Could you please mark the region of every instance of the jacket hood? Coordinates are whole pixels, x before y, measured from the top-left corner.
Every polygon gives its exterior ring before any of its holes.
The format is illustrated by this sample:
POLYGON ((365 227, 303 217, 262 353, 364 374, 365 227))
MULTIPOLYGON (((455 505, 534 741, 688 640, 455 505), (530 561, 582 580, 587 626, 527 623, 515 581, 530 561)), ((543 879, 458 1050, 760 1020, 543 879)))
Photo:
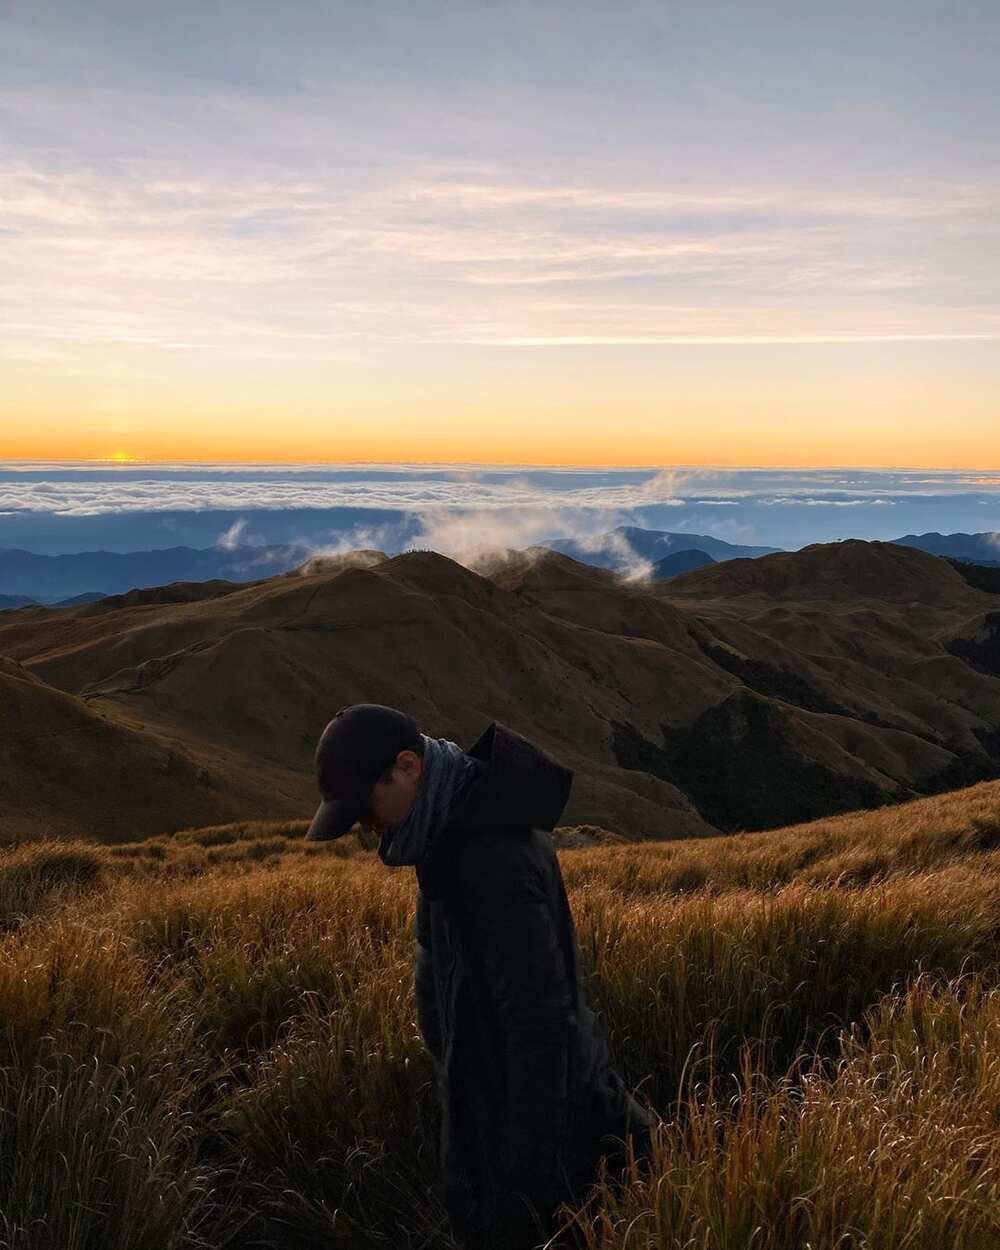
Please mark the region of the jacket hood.
POLYGON ((560 764, 534 744, 512 729, 494 720, 465 752, 481 764, 480 775, 469 787, 452 818, 455 823, 480 827, 518 826, 552 830, 559 819, 568 800, 574 774, 572 770, 560 764))
POLYGON ((426 897, 440 897, 450 858, 448 851, 452 833, 460 836, 463 829, 529 828, 552 829, 561 815, 568 799, 574 771, 559 764, 538 747, 510 728, 494 720, 465 752, 476 764, 477 774, 460 796, 444 830, 429 853, 416 864, 416 871, 421 890, 426 897))

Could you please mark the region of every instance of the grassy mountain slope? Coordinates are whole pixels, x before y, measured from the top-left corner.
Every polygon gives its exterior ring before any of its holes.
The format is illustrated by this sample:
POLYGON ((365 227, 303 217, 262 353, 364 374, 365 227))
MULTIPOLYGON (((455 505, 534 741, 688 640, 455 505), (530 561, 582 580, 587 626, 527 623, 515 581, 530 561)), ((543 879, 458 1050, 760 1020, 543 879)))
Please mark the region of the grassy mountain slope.
MULTIPOLYGON (((352 838, 328 846, 303 843, 303 825, 230 824, 115 846, 43 841, 0 852, 0 921, 6 930, 0 981, 0 1238, 30 1227, 15 1244, 113 1250, 241 1247, 450 1250, 440 1199, 433 1073, 416 1025, 412 992, 414 875, 384 867, 352 838)), ((590 1198, 572 1217, 588 1250, 760 1245, 772 1250, 925 1247, 937 1250, 992 1250, 1000 1233, 1000 781, 962 791, 780 830, 708 839, 560 851, 591 996, 624 1079, 663 1117, 652 1164, 590 1198)))
MULTIPOLYGON (((3 617, 0 651, 128 735, 142 733, 169 742, 204 775, 230 777, 249 817, 296 818, 316 802, 311 756, 318 733, 337 706, 354 701, 385 702, 413 712, 427 731, 468 744, 494 718, 524 733, 576 770, 566 821, 597 825, 632 836, 676 837, 779 824, 952 788, 1000 772, 1000 675, 991 668, 997 599, 941 559, 893 544, 849 542, 713 565, 661 582, 639 584, 543 548, 495 553, 470 569, 433 552, 358 552, 245 586, 221 582, 163 587, 67 610, 28 608, 3 617)), ((219 819, 217 796, 193 817, 191 786, 179 776, 175 795, 162 793, 154 829, 219 819)), ((4 779, 65 828, 66 806, 13 770, 4 779)), ((115 827, 143 828, 148 805, 140 793, 115 827)), ((15 721, 0 722, 14 736, 15 721)))

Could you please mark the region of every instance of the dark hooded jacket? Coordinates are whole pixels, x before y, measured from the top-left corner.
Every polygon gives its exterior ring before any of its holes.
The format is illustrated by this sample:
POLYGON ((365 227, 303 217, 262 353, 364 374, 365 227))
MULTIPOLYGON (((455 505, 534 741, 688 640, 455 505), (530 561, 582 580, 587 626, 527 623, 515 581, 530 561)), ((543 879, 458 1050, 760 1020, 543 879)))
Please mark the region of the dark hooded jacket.
POLYGON ((616 1148, 629 1132, 644 1136, 654 1118, 631 1096, 610 1063, 606 1041, 584 994, 576 933, 557 858, 549 835, 568 799, 573 774, 517 733, 494 721, 466 752, 479 763, 432 848, 418 864, 416 999, 420 1029, 434 1061, 442 1112, 442 1163, 447 1207, 458 1239, 478 1250, 523 1250, 544 1240, 547 1222, 559 1200, 578 1200, 594 1174, 600 1155, 616 1148))

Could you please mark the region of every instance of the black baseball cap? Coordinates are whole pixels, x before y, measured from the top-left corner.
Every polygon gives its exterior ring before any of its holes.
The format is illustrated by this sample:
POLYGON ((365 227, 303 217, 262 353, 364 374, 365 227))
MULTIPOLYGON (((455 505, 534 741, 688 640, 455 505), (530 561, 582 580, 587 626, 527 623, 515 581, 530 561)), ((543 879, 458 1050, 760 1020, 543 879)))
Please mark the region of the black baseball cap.
POLYGON ((420 750, 422 734, 416 719, 403 712, 381 704, 361 703, 342 707, 323 730, 316 748, 315 759, 317 778, 322 799, 306 834, 307 840, 331 840, 346 834, 362 816, 374 784, 402 749, 420 750))

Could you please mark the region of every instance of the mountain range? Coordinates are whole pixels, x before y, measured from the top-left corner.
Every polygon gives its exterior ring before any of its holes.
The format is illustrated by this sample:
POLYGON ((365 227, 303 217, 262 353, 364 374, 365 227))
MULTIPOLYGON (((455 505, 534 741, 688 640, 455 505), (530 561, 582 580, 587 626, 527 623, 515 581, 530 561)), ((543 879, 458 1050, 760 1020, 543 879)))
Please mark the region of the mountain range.
MULTIPOLYGON (((134 588, 164 585, 176 581, 224 580, 244 583, 294 569, 317 554, 314 548, 298 544, 263 546, 241 545, 194 548, 185 546, 126 553, 98 551, 46 556, 21 549, 0 549, 0 610, 31 602, 63 605, 67 600, 125 593, 134 588)), ((773 554, 780 549, 731 543, 706 535, 621 526, 586 541, 570 538, 554 538, 537 545, 561 552, 582 563, 660 580, 708 563, 773 554)), ((931 533, 892 540, 899 544, 990 566, 1000 565, 1000 538, 994 533, 944 535, 931 533)))
MULTIPOLYGON (((45 555, 18 549, 0 549, 0 610, 30 603, 61 604, 71 597, 121 594, 135 588, 163 585, 176 581, 226 580, 234 582, 252 581, 299 567, 316 554, 312 548, 299 545, 267 546, 240 545, 201 549, 181 547, 125 553, 103 551, 45 555)), ((573 558, 599 567, 624 568, 635 556, 653 565, 650 577, 667 577, 711 560, 760 555, 774 549, 738 546, 705 536, 676 534, 623 527, 602 537, 603 549, 583 553, 572 540, 555 540, 551 545, 555 551, 565 547, 573 558)))
POLYGON ((590 824, 634 837, 672 837, 768 827, 943 790, 1000 774, 1000 600, 991 586, 970 584, 967 567, 898 544, 852 541, 708 565, 662 581, 636 582, 540 546, 494 552, 470 569, 433 551, 356 551, 251 583, 178 583, 66 608, 24 607, 0 617, 0 836, 94 832, 117 838, 250 817, 306 818, 317 802, 311 755, 322 727, 340 705, 358 701, 384 702, 413 712, 427 733, 467 744, 494 718, 531 738, 576 771, 564 824, 590 824))
POLYGON ((57 602, 81 595, 95 596, 124 593, 134 588, 162 585, 177 581, 195 581, 221 579, 237 582, 254 580, 300 566, 313 555, 310 548, 299 546, 240 546, 200 549, 181 547, 126 553, 101 551, 51 555, 42 555, 19 549, 0 549, 0 594, 25 597, 36 602, 57 602))
POLYGON ((586 541, 559 537, 542 540, 541 545, 570 556, 578 561, 616 570, 624 570, 635 563, 636 557, 651 564, 684 551, 698 550, 718 561, 736 558, 753 558, 780 550, 772 547, 735 544, 711 536, 678 531, 661 531, 632 526, 620 526, 586 541))
POLYGON ((991 566, 1000 566, 1000 532, 965 533, 941 534, 934 531, 920 535, 910 534, 894 540, 898 544, 917 548, 933 554, 991 566))

